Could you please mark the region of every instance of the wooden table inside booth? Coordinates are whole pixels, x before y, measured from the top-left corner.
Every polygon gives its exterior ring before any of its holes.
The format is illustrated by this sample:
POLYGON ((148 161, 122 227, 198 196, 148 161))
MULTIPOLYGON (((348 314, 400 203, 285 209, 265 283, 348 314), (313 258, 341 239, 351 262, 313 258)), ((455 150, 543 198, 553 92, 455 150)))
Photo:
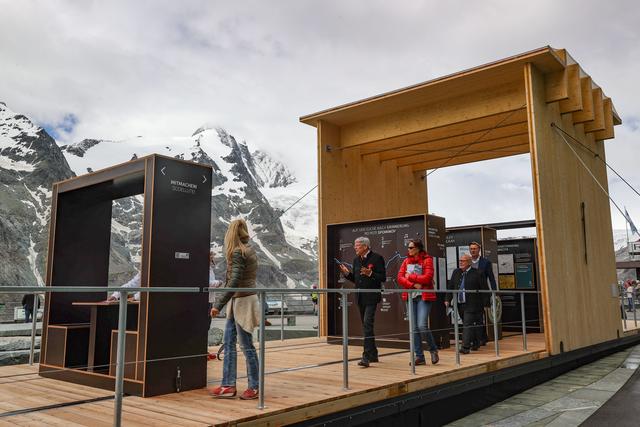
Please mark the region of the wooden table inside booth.
MULTIPOLYGON (((111 352, 116 350, 112 346, 112 336, 114 331, 118 329, 119 301, 99 301, 97 302, 73 302, 72 305, 90 307, 90 319, 89 342, 87 366, 87 370, 91 372, 97 372, 108 373, 111 360, 111 352)), ((138 323, 138 312, 139 302, 130 300, 127 303, 127 309, 126 330, 127 334, 133 334, 137 335, 138 323)))

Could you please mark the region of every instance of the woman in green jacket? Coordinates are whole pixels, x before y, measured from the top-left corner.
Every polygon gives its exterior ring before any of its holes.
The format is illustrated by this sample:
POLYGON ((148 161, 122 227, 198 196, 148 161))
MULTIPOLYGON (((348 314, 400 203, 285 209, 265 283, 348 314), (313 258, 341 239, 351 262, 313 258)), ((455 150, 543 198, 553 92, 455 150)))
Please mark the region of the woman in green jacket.
POLYGON ((247 225, 244 220, 240 219, 231 222, 225 236, 224 243, 227 265, 226 282, 225 287, 232 288, 247 288, 247 290, 237 292, 231 291, 224 293, 221 299, 216 302, 211 310, 211 316, 215 318, 223 307, 227 304, 227 318, 224 335, 224 341, 223 378, 220 386, 214 388, 210 391, 213 396, 219 398, 232 398, 236 396, 237 358, 236 341, 240 341, 240 347, 245 355, 248 381, 248 388, 241 394, 240 398, 245 400, 258 398, 258 357, 252 341, 252 331, 259 324, 260 316, 260 307, 255 289, 257 266, 257 257, 255 251, 249 244, 249 235, 247 225))

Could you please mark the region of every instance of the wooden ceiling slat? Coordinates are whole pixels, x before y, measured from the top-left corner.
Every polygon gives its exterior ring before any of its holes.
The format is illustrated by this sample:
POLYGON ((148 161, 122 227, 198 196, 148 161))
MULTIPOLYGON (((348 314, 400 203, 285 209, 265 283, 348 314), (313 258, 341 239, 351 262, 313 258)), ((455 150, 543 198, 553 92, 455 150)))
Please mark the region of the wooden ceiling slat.
POLYGON ((499 158, 512 156, 520 154, 525 154, 529 152, 529 143, 525 144, 515 145, 491 152, 463 154, 444 164, 446 159, 435 160, 412 165, 411 167, 413 171, 418 171, 438 168, 446 166, 451 166, 475 162, 499 158))
POLYGON ((503 141, 513 136, 527 134, 528 130, 527 122, 522 122, 499 128, 484 130, 464 135, 451 138, 446 138, 413 145, 382 153, 379 154, 379 161, 385 161, 409 157, 422 153, 444 151, 451 148, 458 149, 463 146, 470 144, 478 144, 482 142, 490 143, 494 141, 503 141))
POLYGON ((434 152, 418 154, 414 156, 395 160, 397 166, 405 166, 409 165, 435 161, 443 161, 447 159, 457 160, 456 158, 465 156, 471 154, 484 154, 490 157, 492 154, 497 153, 501 150, 508 153, 511 147, 528 144, 529 140, 528 132, 523 134, 500 139, 493 141, 480 142, 472 145, 463 145, 456 147, 449 147, 445 150, 441 150, 434 152))
POLYGON ((526 112, 526 108, 519 108, 511 111, 477 119, 467 120, 440 127, 402 135, 400 136, 378 140, 362 146, 361 151, 364 156, 400 149, 419 143, 423 143, 485 131, 493 128, 497 129, 519 123, 527 122, 526 112))

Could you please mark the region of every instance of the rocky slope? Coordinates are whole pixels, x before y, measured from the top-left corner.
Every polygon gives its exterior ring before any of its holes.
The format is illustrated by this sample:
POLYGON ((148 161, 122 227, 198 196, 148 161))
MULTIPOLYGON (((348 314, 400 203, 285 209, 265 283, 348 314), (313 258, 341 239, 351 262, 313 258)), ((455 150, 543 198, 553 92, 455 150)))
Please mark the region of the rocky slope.
MULTIPOLYGON (((43 283, 42 275, 45 267, 45 256, 48 233, 49 209, 52 183, 74 176, 62 152, 54 140, 41 128, 35 125, 26 117, 10 110, 5 104, 0 101, 0 284, 6 286, 25 286, 43 283)), ((0 321, 13 319, 13 305, 23 297, 19 295, 0 294, 0 302, 5 304, 5 308, 0 312, 0 321)))

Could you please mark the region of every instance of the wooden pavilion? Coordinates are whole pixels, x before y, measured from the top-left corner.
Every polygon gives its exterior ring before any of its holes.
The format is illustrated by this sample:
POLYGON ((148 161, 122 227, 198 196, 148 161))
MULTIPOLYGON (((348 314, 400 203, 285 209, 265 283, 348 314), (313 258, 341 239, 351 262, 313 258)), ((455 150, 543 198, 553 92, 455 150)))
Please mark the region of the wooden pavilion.
MULTIPOLYGON (((622 123, 612 101, 566 50, 548 46, 474 68, 301 117, 301 122, 317 128, 320 254, 326 254, 327 225, 373 219, 424 214, 428 212, 426 170, 527 153, 531 156, 534 201, 546 347, 551 355, 618 338, 621 330, 618 301, 610 288, 616 278, 609 200, 552 124, 553 124, 605 159, 604 141, 614 137, 614 126, 622 123), (375 195, 365 189, 376 188, 375 195)), ((607 188, 606 166, 592 155, 578 148, 577 153, 601 185, 607 188)), ((326 287, 327 258, 320 256, 320 287, 326 287)), ((321 330, 326 333, 326 320, 321 330)))

